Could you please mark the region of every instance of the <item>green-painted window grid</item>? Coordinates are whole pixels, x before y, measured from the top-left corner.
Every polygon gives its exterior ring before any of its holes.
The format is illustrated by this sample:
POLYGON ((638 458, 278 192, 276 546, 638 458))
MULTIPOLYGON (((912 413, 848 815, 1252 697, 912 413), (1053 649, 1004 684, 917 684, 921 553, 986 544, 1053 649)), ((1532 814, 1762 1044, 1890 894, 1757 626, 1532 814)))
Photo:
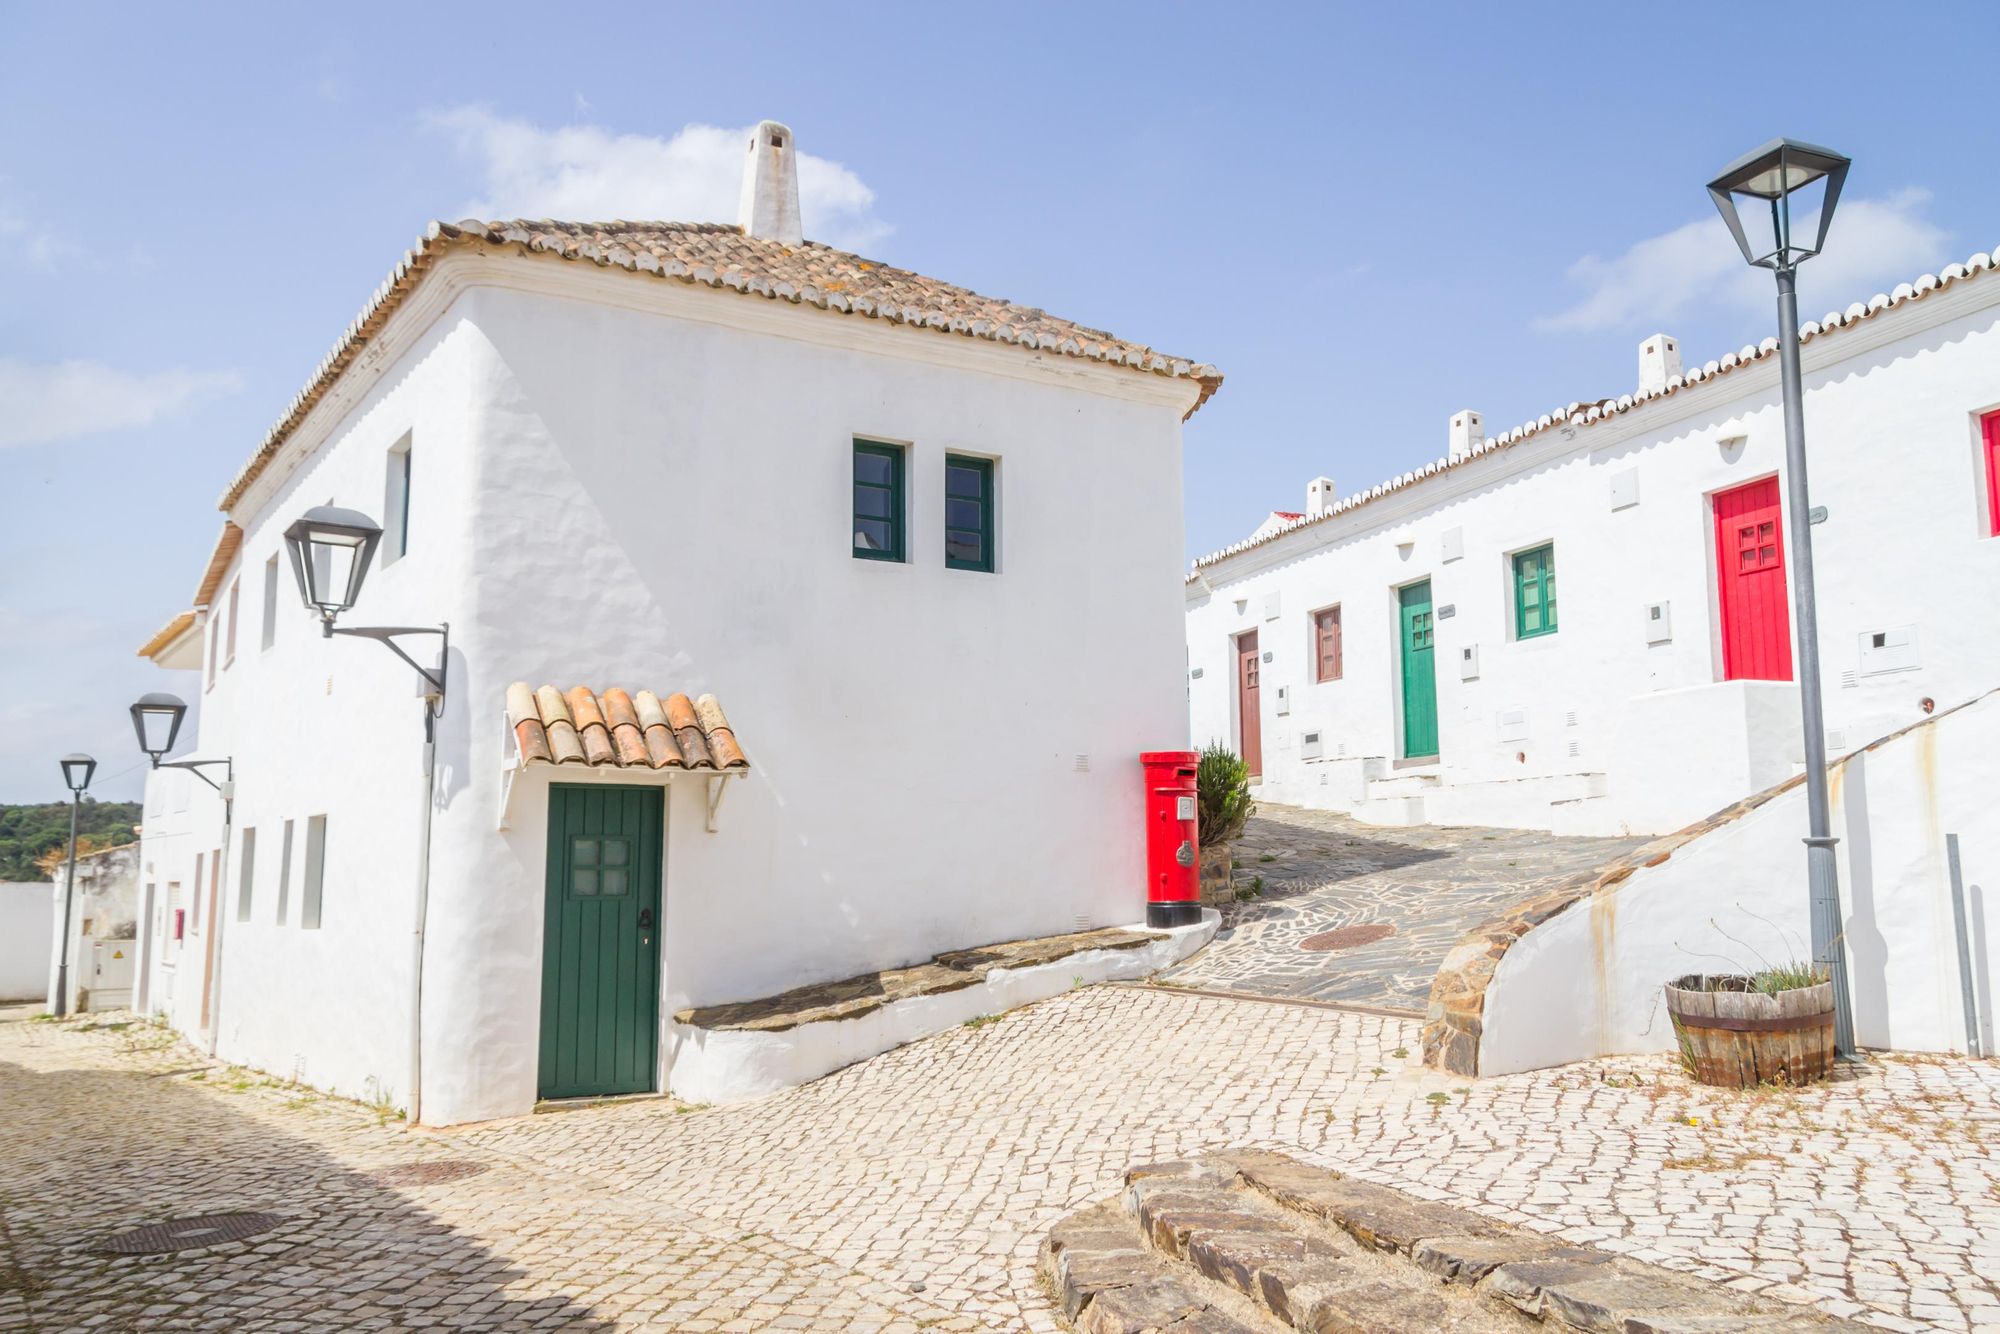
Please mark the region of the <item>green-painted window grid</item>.
POLYGON ((1526 639, 1556 632, 1558 626, 1553 544, 1518 553, 1513 558, 1513 574, 1516 639, 1526 639))

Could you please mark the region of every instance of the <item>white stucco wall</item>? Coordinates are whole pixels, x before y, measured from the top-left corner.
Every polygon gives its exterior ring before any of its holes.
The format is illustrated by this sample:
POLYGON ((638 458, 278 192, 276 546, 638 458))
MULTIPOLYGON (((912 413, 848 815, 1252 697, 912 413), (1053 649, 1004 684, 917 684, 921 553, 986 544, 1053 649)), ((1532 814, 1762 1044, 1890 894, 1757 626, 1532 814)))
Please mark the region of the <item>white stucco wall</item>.
MULTIPOLYGON (((1745 971, 1810 955, 1805 867, 1805 796, 1803 783, 1529 931, 1504 955, 1486 992, 1479 1062, 1481 1074, 1502 1074, 1616 1053, 1672 1050, 1675 1038, 1661 998, 1664 983, 1684 973, 1745 971)), ((1958 834, 1985 1052, 1994 1049, 1992 960, 2000 957, 2000 912, 1990 900, 2000 885, 2000 693, 1843 761, 1830 778, 1857 1042, 1867 1047, 1962 1052, 1967 1047, 1944 836, 1958 834)))
MULTIPOLYGON (((1780 691, 1725 687, 1717 628, 1711 495, 1783 471, 1783 429, 1773 357, 1598 423, 1552 430, 1205 568, 1185 598, 1192 738, 1238 742, 1232 636, 1254 628, 1273 657, 1261 674, 1265 798, 1392 820, 1402 812, 1339 771, 1336 760, 1401 755, 1395 588, 1428 577, 1439 614, 1436 629, 1441 791, 1425 796, 1426 819, 1600 832, 1667 832, 1792 772, 1800 749, 1780 691), (1559 610, 1557 634, 1514 641, 1510 554, 1554 541, 1559 610), (1310 613, 1336 602, 1343 607, 1344 679, 1313 683, 1310 613), (1647 643, 1646 608, 1670 603, 1672 640, 1647 643), (1636 477, 1638 503, 1613 508, 1612 483, 1636 477), (1301 760, 1300 737, 1320 731, 1326 762, 1301 760), (1477 648, 1477 679, 1460 679, 1460 649, 1477 648), (1525 711, 1525 735, 1503 740, 1503 718, 1525 711), (1290 686, 1290 715, 1277 714, 1277 686, 1290 686)), ((2000 619, 1978 611, 2000 599, 2000 541, 1991 537, 1977 419, 2000 404, 2000 280, 1984 278, 1877 315, 1869 324, 1809 342, 1805 357, 1812 498, 1829 516, 1813 529, 1829 727, 1837 754, 1913 721, 1925 696, 1944 708, 1996 683, 2000 619), (1914 626, 1918 666, 1889 674, 1863 674, 1862 634, 1914 626)))
MULTIPOLYGON (((411 553, 371 576, 352 624, 452 624, 450 696, 440 725, 424 1010, 426 1121, 449 1122, 527 1111, 535 1098, 547 785, 577 772, 521 774, 501 833, 502 699, 509 681, 717 692, 752 763, 707 833, 701 783, 669 786, 661 1010, 743 999, 997 940, 1129 922, 1143 916, 1137 753, 1186 741, 1180 673, 1180 423, 1195 387, 1068 359, 571 265, 451 256, 428 278, 347 398, 317 409, 279 464, 238 505, 246 579, 237 660, 206 698, 200 751, 236 758, 236 830, 259 830, 252 921, 226 920, 221 1054, 337 1090, 404 1103, 422 722, 410 672, 372 644, 316 638, 281 559, 278 644, 256 647, 263 565, 298 512, 329 501, 381 514, 385 453, 408 432, 414 443, 411 553), (909 563, 858 562, 848 552, 852 438, 908 443, 909 563), (942 471, 947 450, 998 458, 998 573, 947 571, 942 562, 942 471), (295 925, 306 816, 329 814, 325 928, 295 925), (297 822, 291 922, 272 921, 281 820, 297 822)), ((187 952, 174 985, 177 1023, 189 1024, 187 952)), ((216 836, 217 809, 190 835, 184 851, 216 836)))
POLYGON ((0 882, 0 1002, 43 998, 47 985, 49 966, 49 946, 57 927, 49 882, 0 882))
POLYGON ((116 994, 91 1000, 90 994, 95 985, 93 947, 100 941, 133 940, 139 908, 138 875, 141 849, 135 842, 79 856, 76 866, 76 890, 69 905, 67 946, 59 939, 63 927, 65 886, 69 875, 67 863, 58 865, 42 891, 51 903, 44 943, 44 995, 52 1012, 55 1007, 60 975, 59 966, 66 951, 69 966, 66 1011, 73 1013, 89 1008, 104 1008, 107 1000, 116 1005, 116 994))

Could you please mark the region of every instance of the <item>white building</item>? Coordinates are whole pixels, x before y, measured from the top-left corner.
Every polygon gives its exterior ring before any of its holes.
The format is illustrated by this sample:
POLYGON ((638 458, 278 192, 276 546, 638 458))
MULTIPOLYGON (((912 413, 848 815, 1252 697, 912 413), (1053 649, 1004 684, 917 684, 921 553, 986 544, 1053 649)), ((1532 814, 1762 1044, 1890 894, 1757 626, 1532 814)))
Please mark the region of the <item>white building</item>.
MULTIPOLYGON (((1791 775, 1802 765, 1788 560, 1777 342, 1684 368, 1676 340, 1658 335, 1642 344, 1634 391, 1596 404, 1572 404, 1490 439, 1476 411, 1453 415, 1447 457, 1342 500, 1325 477, 1310 483, 1306 515, 1197 562, 1185 588, 1193 741, 1225 740, 1244 751, 1267 799, 1350 812, 1373 823, 1487 824, 1586 833, 1665 833, 1791 775)), ((1996 684, 2000 667, 2000 284, 1981 255, 1804 327, 1805 411, 1815 520, 1812 526, 1829 753, 1839 755, 1996 684)))
MULTIPOLYGON (((221 498, 227 523, 192 610, 143 651, 205 672, 198 755, 234 761, 233 828, 217 794, 185 772, 158 770, 148 793, 143 871, 152 921, 148 1003, 233 1060, 453 1122, 526 1112, 540 1096, 659 1089, 701 1054, 665 1015, 930 958, 944 950, 1143 919, 1139 751, 1185 743, 1177 587, 1181 550, 1181 424, 1221 382, 1215 371, 1056 318, 801 240, 791 134, 767 121, 749 145, 742 227, 709 224, 433 223, 221 498), (299 605, 281 534, 306 511, 329 503, 381 516, 383 544, 348 626, 450 626, 433 772, 413 671, 373 644, 321 637, 299 605)), ((405 636, 400 645, 428 663, 439 640, 405 636)))

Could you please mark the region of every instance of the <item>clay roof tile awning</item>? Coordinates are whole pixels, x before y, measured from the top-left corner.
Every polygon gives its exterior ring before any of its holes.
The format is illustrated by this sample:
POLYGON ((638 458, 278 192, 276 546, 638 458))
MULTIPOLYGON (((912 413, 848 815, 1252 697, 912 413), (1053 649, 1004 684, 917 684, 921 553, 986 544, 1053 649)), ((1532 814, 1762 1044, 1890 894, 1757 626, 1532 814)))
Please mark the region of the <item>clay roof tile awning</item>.
POLYGON ((649 690, 630 694, 615 686, 599 693, 581 685, 564 690, 549 684, 535 689, 519 681, 507 688, 506 713, 517 742, 519 767, 541 764, 726 773, 748 771, 748 762, 718 701, 712 694, 693 699, 680 692, 662 698, 649 690))

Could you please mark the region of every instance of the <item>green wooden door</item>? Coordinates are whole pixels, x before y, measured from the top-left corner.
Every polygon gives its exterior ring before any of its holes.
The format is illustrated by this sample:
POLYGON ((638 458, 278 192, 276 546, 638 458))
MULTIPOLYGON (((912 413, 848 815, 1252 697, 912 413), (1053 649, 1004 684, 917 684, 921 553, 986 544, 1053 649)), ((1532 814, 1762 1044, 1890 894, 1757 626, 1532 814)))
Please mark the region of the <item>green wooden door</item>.
POLYGON ((653 1091, 658 1027, 658 974, 664 815, 661 788, 600 785, 551 786, 546 867, 546 907, 539 1063, 539 1095, 554 1098, 653 1091))
POLYGON ((1403 752, 1406 759, 1438 755, 1438 737, 1434 643, 1434 622, 1430 584, 1425 581, 1399 589, 1403 707, 1403 752))

